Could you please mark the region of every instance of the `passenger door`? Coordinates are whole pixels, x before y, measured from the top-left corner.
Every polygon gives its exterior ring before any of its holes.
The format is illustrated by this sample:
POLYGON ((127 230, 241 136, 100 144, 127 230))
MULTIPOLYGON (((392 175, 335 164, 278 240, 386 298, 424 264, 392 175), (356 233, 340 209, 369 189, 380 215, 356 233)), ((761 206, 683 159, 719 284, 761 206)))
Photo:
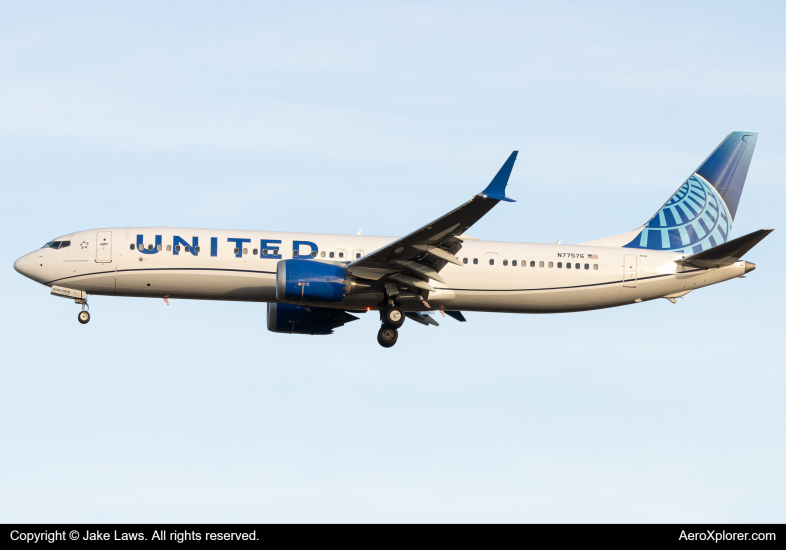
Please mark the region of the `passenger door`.
POLYGON ((112 261, 112 233, 109 231, 98 231, 96 238, 96 263, 108 263, 112 261))
POLYGON ((484 262, 485 262, 484 266, 485 278, 498 278, 499 260, 499 255, 496 253, 485 253, 484 262))
POLYGON ((623 286, 636 288, 637 284, 637 255, 624 254, 623 275, 623 286))

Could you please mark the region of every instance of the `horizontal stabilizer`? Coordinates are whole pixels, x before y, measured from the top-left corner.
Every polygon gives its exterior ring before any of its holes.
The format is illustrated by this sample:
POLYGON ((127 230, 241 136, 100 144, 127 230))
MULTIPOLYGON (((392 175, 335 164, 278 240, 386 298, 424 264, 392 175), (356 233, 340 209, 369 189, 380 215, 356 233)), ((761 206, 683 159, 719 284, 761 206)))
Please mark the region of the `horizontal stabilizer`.
POLYGON ((774 230, 771 229, 762 229, 693 255, 674 262, 680 265, 695 267, 705 269, 732 265, 774 230))

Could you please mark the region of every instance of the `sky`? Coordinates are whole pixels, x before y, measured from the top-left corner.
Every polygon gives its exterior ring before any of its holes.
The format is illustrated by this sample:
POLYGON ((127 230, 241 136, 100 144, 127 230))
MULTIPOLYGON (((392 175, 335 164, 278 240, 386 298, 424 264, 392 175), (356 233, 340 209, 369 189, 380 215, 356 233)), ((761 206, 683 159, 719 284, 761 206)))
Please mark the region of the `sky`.
POLYGON ((786 508, 786 373, 784 368, 783 215, 786 132, 786 42, 781 29, 786 7, 778 2, 289 2, 0 2, 0 209, 3 311, 0 322, 0 522, 782 522, 786 508), (646 222, 729 132, 760 132, 732 237, 766 227, 777 230, 744 257, 758 268, 747 276, 693 292, 676 304, 660 300, 610 310, 554 315, 466 314, 467 324, 439 318, 439 328, 405 323, 396 346, 385 350, 375 342, 379 322, 369 315, 325 337, 268 333, 264 304, 91 297, 91 323, 77 323, 78 307, 13 271, 14 260, 66 232, 104 227, 175 226, 385 235, 404 235, 456 207, 485 187, 513 149, 520 152, 507 192, 517 203, 502 203, 467 233, 483 240, 576 243, 628 231, 646 222))

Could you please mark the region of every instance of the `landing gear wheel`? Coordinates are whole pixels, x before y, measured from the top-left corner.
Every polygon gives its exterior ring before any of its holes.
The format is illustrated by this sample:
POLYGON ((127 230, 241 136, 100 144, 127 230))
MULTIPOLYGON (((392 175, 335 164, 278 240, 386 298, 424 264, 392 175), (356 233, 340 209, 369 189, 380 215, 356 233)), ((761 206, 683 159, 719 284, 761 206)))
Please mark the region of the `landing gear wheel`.
POLYGON ((394 328, 383 325, 380 329, 378 333, 378 342, 382 347, 389 348, 393 346, 397 341, 398 335, 398 331, 394 328))
POLYGON ((89 312, 85 311, 80 311, 78 315, 78 321, 82 324, 86 324, 90 321, 90 316, 89 312))
POLYGON ((402 309, 398 307, 393 307, 384 311, 382 316, 384 324, 388 327, 393 329, 397 329, 401 327, 405 320, 405 315, 402 309))

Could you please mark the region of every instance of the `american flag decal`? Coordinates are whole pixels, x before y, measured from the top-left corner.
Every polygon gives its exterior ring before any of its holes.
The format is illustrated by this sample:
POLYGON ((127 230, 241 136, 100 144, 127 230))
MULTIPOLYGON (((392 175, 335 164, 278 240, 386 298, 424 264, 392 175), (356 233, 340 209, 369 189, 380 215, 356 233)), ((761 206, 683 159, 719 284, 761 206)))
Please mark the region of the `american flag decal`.
POLYGON ((588 257, 588 259, 598 259, 598 255, 593 254, 589 254, 588 257))
POLYGON ((430 306, 427 301, 423 300, 422 299, 422 303, 423 303, 425 307, 430 309, 430 306))
POLYGON ((169 303, 168 296, 165 296, 163 299, 165 302, 167 306, 171 305, 169 303))

